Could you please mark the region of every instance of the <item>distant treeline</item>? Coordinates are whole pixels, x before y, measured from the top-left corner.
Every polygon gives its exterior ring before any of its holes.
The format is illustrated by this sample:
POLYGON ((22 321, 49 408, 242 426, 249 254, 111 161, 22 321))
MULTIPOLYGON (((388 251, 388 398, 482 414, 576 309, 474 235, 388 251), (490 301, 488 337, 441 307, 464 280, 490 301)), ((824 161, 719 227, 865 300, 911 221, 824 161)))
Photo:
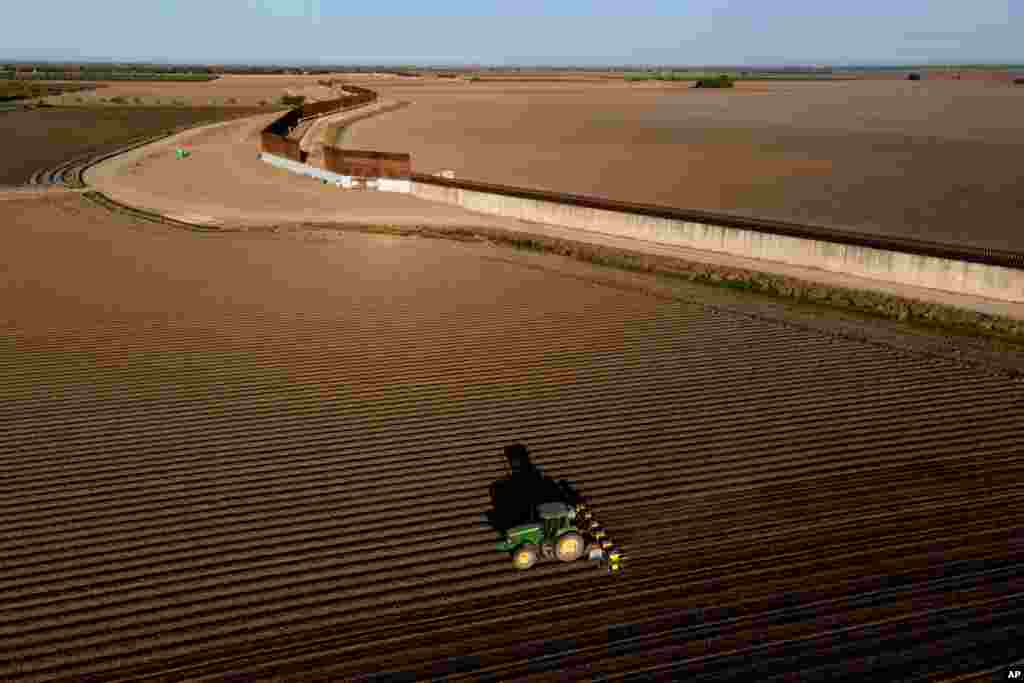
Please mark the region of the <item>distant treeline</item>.
POLYGON ((954 64, 942 65, 931 64, 927 65, 896 65, 874 66, 851 66, 837 67, 837 71, 901 71, 958 70, 990 70, 994 71, 1017 70, 1024 70, 1024 65, 1020 64, 954 64))
POLYGON ((45 72, 63 72, 76 71, 110 73, 183 74, 217 74, 318 75, 342 72, 365 73, 385 73, 400 76, 416 76, 421 74, 454 73, 462 75, 470 73, 489 74, 550 73, 612 73, 666 71, 699 71, 712 73, 735 72, 747 70, 763 73, 829 73, 831 67, 796 67, 713 65, 678 65, 670 64, 650 65, 640 64, 609 66, 500 66, 472 65, 422 66, 409 64, 399 65, 348 65, 342 64, 303 66, 287 65, 193 64, 114 63, 84 62, 9 62, 0 66, 0 70, 31 72, 35 70, 45 72))
POLYGON ((687 71, 645 71, 641 72, 630 72, 623 74, 626 81, 670 81, 697 82, 721 79, 723 77, 733 81, 740 80, 748 81, 757 80, 829 80, 835 77, 830 74, 824 73, 776 73, 745 71, 722 73, 687 71))
POLYGON ((97 71, 84 70, 52 71, 30 71, 0 70, 0 80, 35 81, 76 81, 80 80, 85 81, 208 81, 216 79, 217 75, 206 73, 166 72, 160 73, 121 71, 97 71))
POLYGON ((220 65, 214 64, 192 65, 171 65, 140 63, 107 64, 103 63, 37 63, 11 62, 0 65, 0 72, 16 72, 21 77, 32 72, 47 74, 62 74, 78 72, 92 74, 109 74, 128 77, 138 74, 155 75, 177 75, 191 77, 202 76, 215 76, 223 74, 290 75, 322 75, 341 72, 372 73, 386 73, 398 76, 412 77, 433 70, 429 67, 425 68, 372 65, 350 66, 340 65, 305 67, 274 65, 220 65))

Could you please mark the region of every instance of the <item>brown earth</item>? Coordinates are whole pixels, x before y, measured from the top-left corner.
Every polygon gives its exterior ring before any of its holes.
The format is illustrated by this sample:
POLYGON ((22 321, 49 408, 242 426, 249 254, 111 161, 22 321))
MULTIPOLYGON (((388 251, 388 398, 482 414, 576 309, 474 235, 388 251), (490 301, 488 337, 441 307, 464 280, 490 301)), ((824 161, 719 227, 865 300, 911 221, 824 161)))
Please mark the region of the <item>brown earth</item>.
POLYGON ((457 177, 619 199, 850 228, 858 231, 1024 251, 1024 176, 1019 171, 1024 144, 1024 89, 981 81, 909 82, 877 79, 836 82, 742 82, 729 91, 694 90, 684 83, 445 83, 443 79, 395 80, 375 84, 383 96, 413 101, 408 108, 358 124, 349 133, 352 147, 411 153, 416 171, 454 170, 457 177))
POLYGON ((321 222, 453 226, 467 225, 512 226, 521 224, 516 220, 483 217, 458 208, 428 202, 408 195, 340 190, 271 166, 258 159, 259 131, 279 114, 270 114, 191 131, 108 160, 86 171, 85 182, 116 200, 132 206, 153 210, 179 219, 228 227, 321 222), (189 147, 193 155, 180 161, 174 156, 177 146, 189 147))
POLYGON ((212 107, 188 108, 150 108, 146 107, 84 108, 75 107, 9 112, 0 115, 0 149, 4 149, 0 161, 0 185, 13 185, 27 182, 34 172, 80 156, 116 150, 137 138, 155 136, 178 127, 205 121, 227 120, 250 115, 265 109, 212 107))
POLYGON ((195 233, 116 217, 70 192, 2 203, 0 293, 0 605, 0 678, 12 681, 270 680, 426 680, 583 680, 630 671, 660 680, 748 680, 787 675, 807 680, 857 673, 871 680, 945 680, 966 672, 999 671, 1024 656, 1019 443, 1024 434, 1024 386, 1018 381, 942 358, 749 315, 607 281, 603 269, 476 244, 346 233, 328 242, 286 239, 299 233, 195 233), (547 473, 578 485, 627 556, 625 572, 610 579, 589 563, 545 564, 518 574, 482 519, 489 485, 502 474, 501 446, 523 440, 547 473))
MULTIPOLYGON (((101 92, 80 94, 88 104, 94 104, 100 98, 123 97, 131 101, 138 97, 143 99, 144 104, 150 104, 156 101, 167 103, 180 100, 189 106, 199 107, 208 106, 214 101, 219 105, 227 104, 229 99, 239 106, 251 107, 258 106, 261 100, 275 105, 284 94, 306 95, 311 101, 331 98, 332 90, 319 85, 317 81, 338 78, 338 74, 324 75, 225 75, 213 81, 187 82, 160 81, 154 82, 131 82, 113 81, 105 83, 101 92)), ((74 97, 66 97, 51 100, 66 103, 75 101, 74 97)))
MULTIPOLYGON (((557 241, 571 240, 596 243, 612 249, 655 254, 692 263, 709 264, 714 268, 725 266, 754 272, 768 271, 805 282, 819 282, 831 286, 878 291, 906 299, 937 303, 1024 320, 1020 305, 859 278, 824 271, 657 244, 473 213, 458 208, 424 201, 408 195, 344 191, 271 167, 258 159, 258 132, 277 114, 271 114, 209 129, 186 132, 158 144, 107 160, 86 173, 86 181, 115 200, 183 220, 220 227, 277 225, 306 223, 423 226, 451 229, 462 227, 496 229, 508 234, 542 235, 557 241), (194 152, 185 160, 175 159, 174 149, 184 145, 194 152)), ((361 122, 346 130, 346 146, 360 147, 353 139, 367 122, 361 122)), ((507 101, 501 93, 479 93, 496 101, 507 101)), ((754 94, 771 90, 751 89, 754 94)))

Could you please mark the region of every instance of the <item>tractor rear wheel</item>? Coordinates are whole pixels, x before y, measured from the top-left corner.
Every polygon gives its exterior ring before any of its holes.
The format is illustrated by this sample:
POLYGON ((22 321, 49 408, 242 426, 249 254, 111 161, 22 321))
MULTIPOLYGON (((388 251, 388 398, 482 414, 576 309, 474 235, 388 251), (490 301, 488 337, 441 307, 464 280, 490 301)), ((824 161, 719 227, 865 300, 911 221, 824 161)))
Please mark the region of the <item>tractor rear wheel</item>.
POLYGON ((556 542, 556 555, 558 559, 564 562, 571 562, 580 558, 583 554, 585 550, 585 545, 582 537, 577 532, 568 532, 559 537, 556 542))
POLYGON ((538 561, 538 549, 536 545, 532 544, 523 544, 517 548, 513 553, 512 558, 514 566, 520 570, 525 570, 530 568, 538 561))

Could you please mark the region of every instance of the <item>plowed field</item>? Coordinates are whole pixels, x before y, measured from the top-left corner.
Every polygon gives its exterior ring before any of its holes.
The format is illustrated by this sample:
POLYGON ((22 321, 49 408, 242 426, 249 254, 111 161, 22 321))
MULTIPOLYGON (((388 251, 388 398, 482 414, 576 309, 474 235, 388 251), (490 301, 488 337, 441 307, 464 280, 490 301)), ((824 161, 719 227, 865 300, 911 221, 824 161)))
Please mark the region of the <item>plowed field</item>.
POLYGON ((413 101, 410 107, 359 123, 349 131, 349 145, 358 148, 411 153, 417 172, 455 171, 457 177, 579 194, 831 226, 878 234, 1005 249, 1024 249, 1024 184, 1018 165, 1024 146, 1024 87, 978 81, 919 82, 867 80, 808 83, 740 82, 734 90, 693 90, 688 84, 512 83, 441 83, 425 79, 372 85, 382 96, 413 101))
POLYGON ((179 127, 210 121, 224 121, 266 112, 266 108, 218 108, 163 108, 114 107, 108 108, 59 108, 12 112, 0 115, 0 146, 4 151, 0 167, 0 185, 16 185, 28 182, 34 172, 75 158, 116 150, 138 139, 155 136, 179 127))
POLYGON ((1008 663, 1024 657, 1024 509, 1020 504, 1024 385, 997 373, 595 282, 591 278, 515 262, 489 246, 346 233, 319 243, 265 235, 195 234, 113 218, 74 195, 5 202, 0 353, 0 678, 13 681, 86 680, 570 680, 778 680, 782 677, 925 680, 956 672, 989 671, 1005 679, 1008 663), (585 492, 629 560, 623 575, 609 578, 590 563, 544 564, 518 574, 483 522, 490 484, 502 475, 501 447, 516 439, 529 445, 536 463, 585 492))

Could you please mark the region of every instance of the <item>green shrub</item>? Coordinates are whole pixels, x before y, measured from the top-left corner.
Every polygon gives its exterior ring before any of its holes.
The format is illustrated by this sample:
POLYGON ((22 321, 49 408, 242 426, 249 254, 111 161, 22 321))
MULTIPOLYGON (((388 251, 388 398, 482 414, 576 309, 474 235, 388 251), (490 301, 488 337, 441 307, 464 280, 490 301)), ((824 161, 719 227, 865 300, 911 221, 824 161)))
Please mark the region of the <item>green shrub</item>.
POLYGON ((280 103, 287 106, 296 107, 302 106, 305 101, 306 97, 301 95, 297 95, 293 96, 289 95, 283 95, 280 99, 280 103))
POLYGON ((125 104, 127 101, 124 97, 120 96, 115 96, 108 99, 112 103, 121 104, 125 104))
POLYGON ((698 79, 694 84, 694 88, 730 88, 734 87, 734 81, 730 76, 723 74, 716 78, 698 79))
POLYGON ((134 102, 141 105, 143 102, 142 98, 137 96, 135 97, 134 98, 134 102))

